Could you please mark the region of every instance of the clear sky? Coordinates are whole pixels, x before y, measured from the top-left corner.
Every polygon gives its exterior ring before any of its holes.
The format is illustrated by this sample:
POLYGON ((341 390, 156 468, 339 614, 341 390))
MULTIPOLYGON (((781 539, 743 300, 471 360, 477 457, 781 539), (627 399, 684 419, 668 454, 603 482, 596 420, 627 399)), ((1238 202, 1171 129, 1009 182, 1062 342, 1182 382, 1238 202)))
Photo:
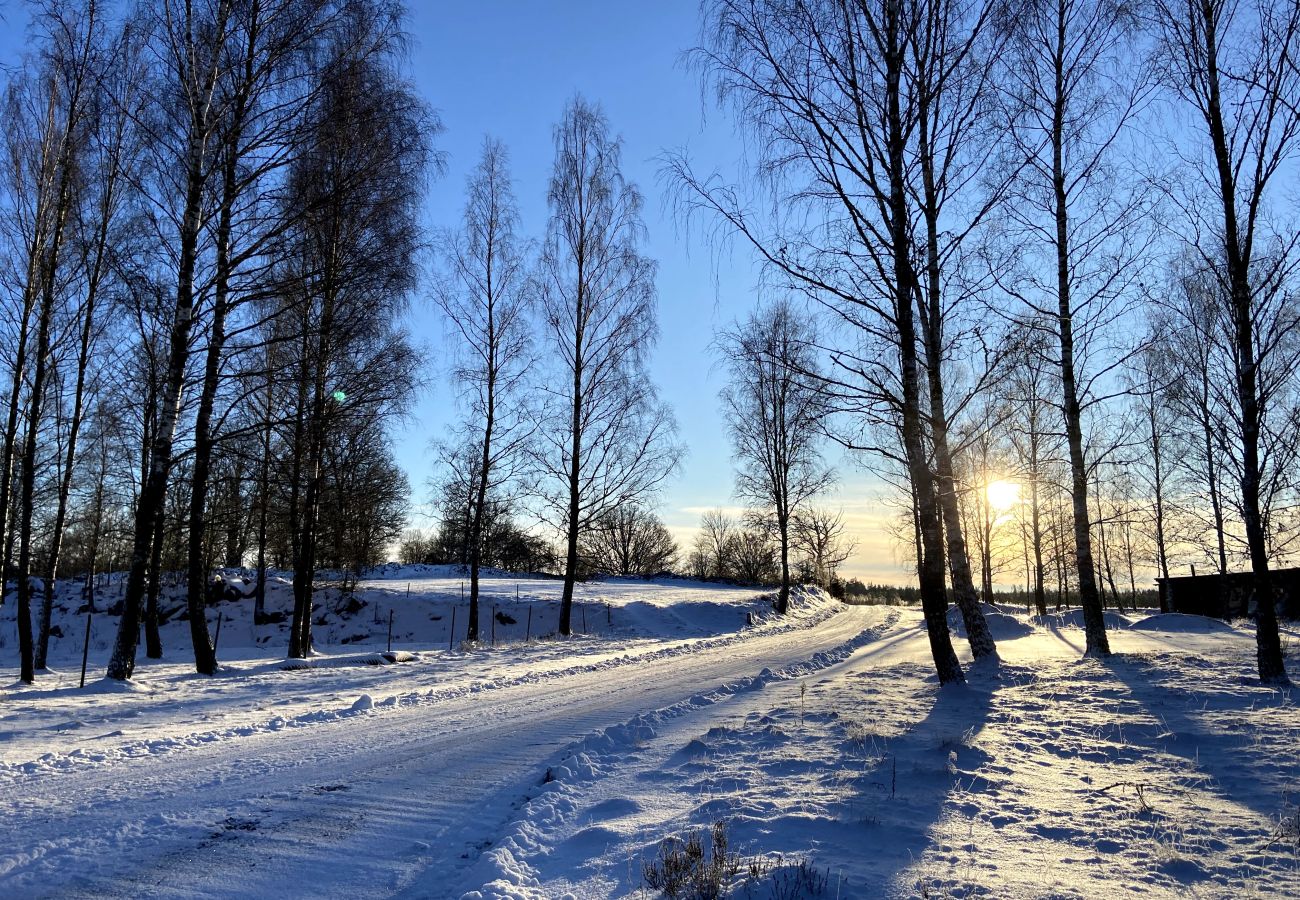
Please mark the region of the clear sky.
MULTIPOLYGON (((729 121, 714 106, 680 56, 698 41, 699 12, 696 0, 665 0, 643 4, 588 0, 442 0, 409 0, 411 45, 410 73, 418 89, 437 112, 445 129, 434 145, 447 156, 447 171, 430 185, 426 214, 430 227, 453 227, 459 222, 466 176, 476 163, 485 134, 501 139, 509 149, 524 233, 540 238, 546 223, 545 193, 553 154, 552 127, 575 92, 601 104, 614 131, 624 138, 623 171, 645 194, 646 253, 657 261, 661 339, 652 362, 652 376, 675 411, 690 455, 662 498, 660 513, 682 542, 688 541, 703 509, 733 505, 730 448, 720 419, 717 396, 724 377, 709 350, 716 329, 747 313, 754 304, 758 270, 743 249, 720 259, 707 245, 690 245, 663 199, 659 158, 664 151, 685 148, 699 169, 736 173, 742 150, 729 121)), ((410 475, 414 494, 414 525, 426 525, 431 439, 442 435, 452 416, 440 320, 424 292, 414 300, 410 322, 416 341, 426 348, 428 382, 406 422, 395 428, 397 458, 410 475)), ((847 466, 841 466, 841 489, 828 503, 844 507, 860 547, 844 572, 875 581, 910 582, 909 570, 896 564, 894 549, 879 528, 880 509, 873 499, 877 486, 847 466)), ((0 0, 0 60, 13 65, 20 54, 26 14, 17 0, 0 0)))

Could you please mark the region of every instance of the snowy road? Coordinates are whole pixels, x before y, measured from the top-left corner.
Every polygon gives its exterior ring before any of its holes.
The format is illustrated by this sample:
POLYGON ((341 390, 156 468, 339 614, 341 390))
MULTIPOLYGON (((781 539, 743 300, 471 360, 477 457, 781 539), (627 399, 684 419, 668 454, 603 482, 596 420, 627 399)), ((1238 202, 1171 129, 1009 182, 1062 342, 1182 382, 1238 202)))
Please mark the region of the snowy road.
POLYGON ((641 713, 683 701, 706 690, 857 643, 889 614, 878 608, 847 608, 812 628, 788 633, 757 633, 722 648, 652 659, 632 658, 622 665, 585 670, 423 704, 389 707, 297 728, 214 738, 206 745, 36 774, 4 787, 9 812, 0 841, 0 892, 8 896, 126 896, 207 897, 241 895, 457 896, 469 868, 500 831, 527 793, 545 775, 546 763, 578 738, 641 713))
POLYGON ((1001 666, 970 666, 968 685, 937 690, 928 658, 928 640, 916 610, 908 610, 893 628, 834 666, 721 700, 700 715, 657 721, 635 741, 595 748, 585 756, 596 777, 576 777, 531 802, 494 856, 498 878, 485 896, 536 899, 637 897, 645 860, 655 860, 662 838, 725 820, 734 849, 752 859, 809 859, 827 878, 824 896, 871 899, 920 897, 1107 898, 1133 894, 1154 898, 1300 897, 1300 844, 1279 838, 1279 817, 1296 815, 1293 794, 1300 721, 1287 695, 1252 683, 1252 635, 1201 619, 1187 632, 1177 616, 1153 618, 1156 628, 1112 631, 1117 656, 1106 662, 1079 659, 1080 630, 1051 628, 999 639, 1001 666))

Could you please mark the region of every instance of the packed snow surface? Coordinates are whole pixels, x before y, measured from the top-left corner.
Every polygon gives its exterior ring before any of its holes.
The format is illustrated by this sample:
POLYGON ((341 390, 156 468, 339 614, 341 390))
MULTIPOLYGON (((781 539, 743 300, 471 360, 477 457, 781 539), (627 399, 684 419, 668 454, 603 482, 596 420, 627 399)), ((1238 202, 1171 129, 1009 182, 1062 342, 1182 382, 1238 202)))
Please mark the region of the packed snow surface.
MULTIPOLYGON (((61 606, 52 672, 23 687, 12 668, 0 670, 0 897, 365 897, 576 898, 651 896, 642 876, 666 839, 723 821, 739 866, 729 886, 735 896, 915 897, 1300 897, 1300 718, 1291 691, 1261 687, 1254 677, 1250 625, 1136 613, 1112 624, 1110 660, 1082 659, 1083 633, 1069 616, 1038 623, 1011 609, 989 609, 1002 663, 969 666, 967 685, 938 688, 916 609, 842 606, 817 591, 798 595, 791 616, 777 620, 756 591, 687 582, 602 581, 580 586, 586 634, 553 638, 559 582, 496 575, 484 581, 484 643, 458 643, 465 613, 457 571, 396 568, 318 606, 318 655, 286 666, 280 625, 253 625, 249 599, 221 602, 220 674, 198 677, 185 659, 186 622, 164 626, 164 660, 141 660, 135 680, 123 685, 99 679, 116 617, 95 617, 87 688, 77 689, 84 619, 71 592, 61 606)), ((0 611, 0 631, 14 656, 11 604, 0 611)), ((288 586, 277 580, 268 607, 283 609, 288 586)))

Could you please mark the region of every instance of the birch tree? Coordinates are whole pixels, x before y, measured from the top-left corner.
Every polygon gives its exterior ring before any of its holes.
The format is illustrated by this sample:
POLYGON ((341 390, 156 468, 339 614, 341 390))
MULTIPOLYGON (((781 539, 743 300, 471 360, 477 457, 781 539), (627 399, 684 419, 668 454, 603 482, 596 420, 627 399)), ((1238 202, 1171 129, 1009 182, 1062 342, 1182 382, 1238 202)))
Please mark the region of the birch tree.
POLYGON ((1150 96, 1150 84, 1135 42, 1139 26, 1133 6, 1116 0, 1044 0, 1007 11, 1013 38, 1006 72, 1008 108, 1007 134, 1018 176, 1005 208, 1014 252, 1024 263, 1015 279, 1003 277, 1002 284, 1026 309, 1030 327, 1045 328, 1056 346, 1061 408, 1069 463, 1076 568, 1088 655, 1109 656, 1093 554, 1085 414, 1107 398, 1104 378, 1126 359, 1122 325, 1139 296, 1150 231, 1141 229, 1152 205, 1140 182, 1121 166, 1120 152, 1132 121, 1150 96))
POLYGON ((657 336, 655 264, 638 250, 643 237, 641 193, 621 175, 621 148, 600 109, 579 96, 569 103, 555 132, 555 160, 548 193, 550 216, 539 268, 540 304, 555 368, 545 390, 547 416, 538 459, 548 485, 544 490, 545 505, 565 540, 564 582, 559 623, 560 634, 570 636, 574 587, 578 574, 580 540, 610 509, 650 497, 676 468, 680 452, 674 441, 675 423, 670 411, 660 401, 645 369, 657 336))
POLYGON ((320 80, 305 118, 303 144, 290 163, 288 189, 284 195, 291 224, 280 243, 276 301, 280 305, 274 325, 292 374, 284 398, 290 491, 288 503, 293 565, 294 608, 288 656, 301 659, 311 652, 314 585, 319 552, 322 493, 326 487, 327 443, 342 430, 365 431, 381 416, 397 413, 413 387, 414 354, 399 320, 414 284, 414 260, 420 241, 417 212, 426 176, 437 159, 427 142, 439 125, 400 75, 400 8, 379 0, 349 6, 331 30, 319 67, 320 80))
MULTIPOLYGON (((917 565, 922 603, 936 669, 943 684, 964 680, 946 622, 946 550, 938 484, 926 435, 931 415, 917 304, 923 289, 923 246, 915 230, 917 175, 916 35, 920 20, 935 10, 927 4, 889 0, 714 0, 704 5, 704 43, 693 56, 706 81, 762 151, 753 181, 771 193, 763 205, 777 211, 771 218, 760 213, 739 186, 696 174, 683 156, 669 157, 666 175, 678 187, 678 208, 686 218, 705 216, 723 239, 739 239, 752 249, 778 285, 822 304, 846 338, 829 349, 824 385, 839 410, 878 424, 897 424, 922 553, 917 565)), ((856 445, 883 456, 898 455, 891 445, 856 445)), ((860 420, 849 426, 857 433, 868 433, 860 420)))
POLYGON ((1297 325, 1288 290, 1297 265, 1295 231, 1276 231, 1269 217, 1271 202, 1283 186, 1285 174, 1300 145, 1300 4, 1288 2, 1217 0, 1157 0, 1153 5, 1168 86, 1194 113, 1201 141, 1198 154, 1188 154, 1201 185, 1184 209, 1191 217, 1188 240, 1224 299, 1227 346, 1233 363, 1232 441, 1237 455, 1240 507, 1254 580, 1258 675, 1264 684, 1289 685, 1281 648, 1270 566, 1265 503, 1261 499, 1264 463, 1261 451, 1279 395, 1295 368, 1276 357, 1296 353, 1291 335, 1297 325))
POLYGON ((527 381, 533 361, 531 335, 532 287, 528 277, 524 243, 518 235, 518 213, 511 183, 506 150, 497 140, 485 139, 479 164, 469 179, 461 231, 445 233, 440 241, 445 276, 435 289, 434 300, 445 314, 455 346, 453 378, 458 388, 464 415, 463 428, 474 447, 468 514, 467 557, 470 580, 467 641, 479 640, 479 574, 487 507, 520 478, 534 429, 527 408, 527 381))
MULTIPOLYGON (((153 544, 165 507, 200 290, 196 282, 204 227, 209 215, 214 164, 222 118, 217 93, 227 60, 226 44, 233 27, 234 0, 214 0, 201 4, 159 0, 147 24, 153 49, 160 59, 154 89, 162 101, 148 133, 152 169, 158 194, 156 204, 161 227, 174 228, 175 286, 167 339, 165 375, 155 404, 157 418, 148 453, 148 466, 135 507, 131 557, 118 633, 107 669, 108 678, 126 680, 134 673, 140 609, 146 592, 153 544)), ((190 617, 195 647, 210 647, 205 616, 190 617)))
POLYGON ((829 411, 817 379, 813 333, 788 301, 780 300, 751 314, 744 323, 722 337, 718 348, 732 380, 720 395, 737 465, 736 494, 754 507, 776 537, 779 557, 780 585, 776 606, 778 614, 787 613, 791 583, 792 526, 807 504, 833 482, 834 475, 821 458, 822 423, 829 411))
MULTIPOLYGON (((22 449, 16 529, 18 534, 17 605, 21 680, 32 683, 37 656, 44 665, 44 645, 37 651, 32 632, 34 494, 40 466, 39 454, 54 361, 53 352, 72 254, 68 251, 88 143, 87 130, 99 66, 103 65, 101 25, 93 2, 84 13, 69 6, 50 5, 39 20, 47 36, 40 67, 30 86, 45 114, 28 126, 35 128, 30 187, 41 194, 33 200, 38 211, 30 230, 32 257, 25 292, 32 296, 35 331, 22 449)), ((41 615, 44 644, 48 642, 48 609, 41 615)), ((16 369, 16 384, 24 372, 16 369)), ((47 599, 54 585, 45 586, 47 599)))

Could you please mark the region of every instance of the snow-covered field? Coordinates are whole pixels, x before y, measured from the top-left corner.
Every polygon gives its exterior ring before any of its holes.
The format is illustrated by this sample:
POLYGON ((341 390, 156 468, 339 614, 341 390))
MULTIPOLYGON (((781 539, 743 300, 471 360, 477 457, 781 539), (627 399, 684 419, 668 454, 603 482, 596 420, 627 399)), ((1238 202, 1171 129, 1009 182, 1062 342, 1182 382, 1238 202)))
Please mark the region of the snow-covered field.
MULTIPOLYGON (((199 678, 186 662, 184 622, 163 627, 169 660, 140 661, 135 685, 118 689, 99 680, 115 618, 97 619, 87 688, 77 689, 83 620, 67 600, 51 674, 24 688, 9 667, 0 676, 0 897, 404 896, 532 898, 654 896, 643 880, 664 839, 725 821, 738 896, 767 897, 1248 897, 1300 896, 1300 715, 1289 692, 1260 688, 1253 678, 1253 638, 1248 629, 1193 617, 1126 614, 1112 623, 1113 661, 1080 660, 1082 633, 1071 615, 1034 622, 1012 611, 994 620, 1003 662, 971 668, 967 686, 939 689, 930 673, 926 637, 915 609, 840 606, 819 593, 801 597, 789 619, 745 621, 765 607, 754 591, 685 582, 602 581, 580 587, 588 633, 566 641, 536 638, 554 630, 559 582, 496 577, 485 582, 486 610, 498 606, 497 645, 447 650, 452 608, 463 626, 459 576, 446 570, 392 569, 360 587, 361 609, 325 613, 316 629, 321 651, 306 669, 285 666, 283 629, 252 624, 248 601, 222 603, 221 674, 199 678), (392 609, 397 664, 382 659, 392 609)), ((0 622, 12 666, 12 607, 0 622)), ((282 583, 272 595, 272 610, 288 602, 282 583)))

